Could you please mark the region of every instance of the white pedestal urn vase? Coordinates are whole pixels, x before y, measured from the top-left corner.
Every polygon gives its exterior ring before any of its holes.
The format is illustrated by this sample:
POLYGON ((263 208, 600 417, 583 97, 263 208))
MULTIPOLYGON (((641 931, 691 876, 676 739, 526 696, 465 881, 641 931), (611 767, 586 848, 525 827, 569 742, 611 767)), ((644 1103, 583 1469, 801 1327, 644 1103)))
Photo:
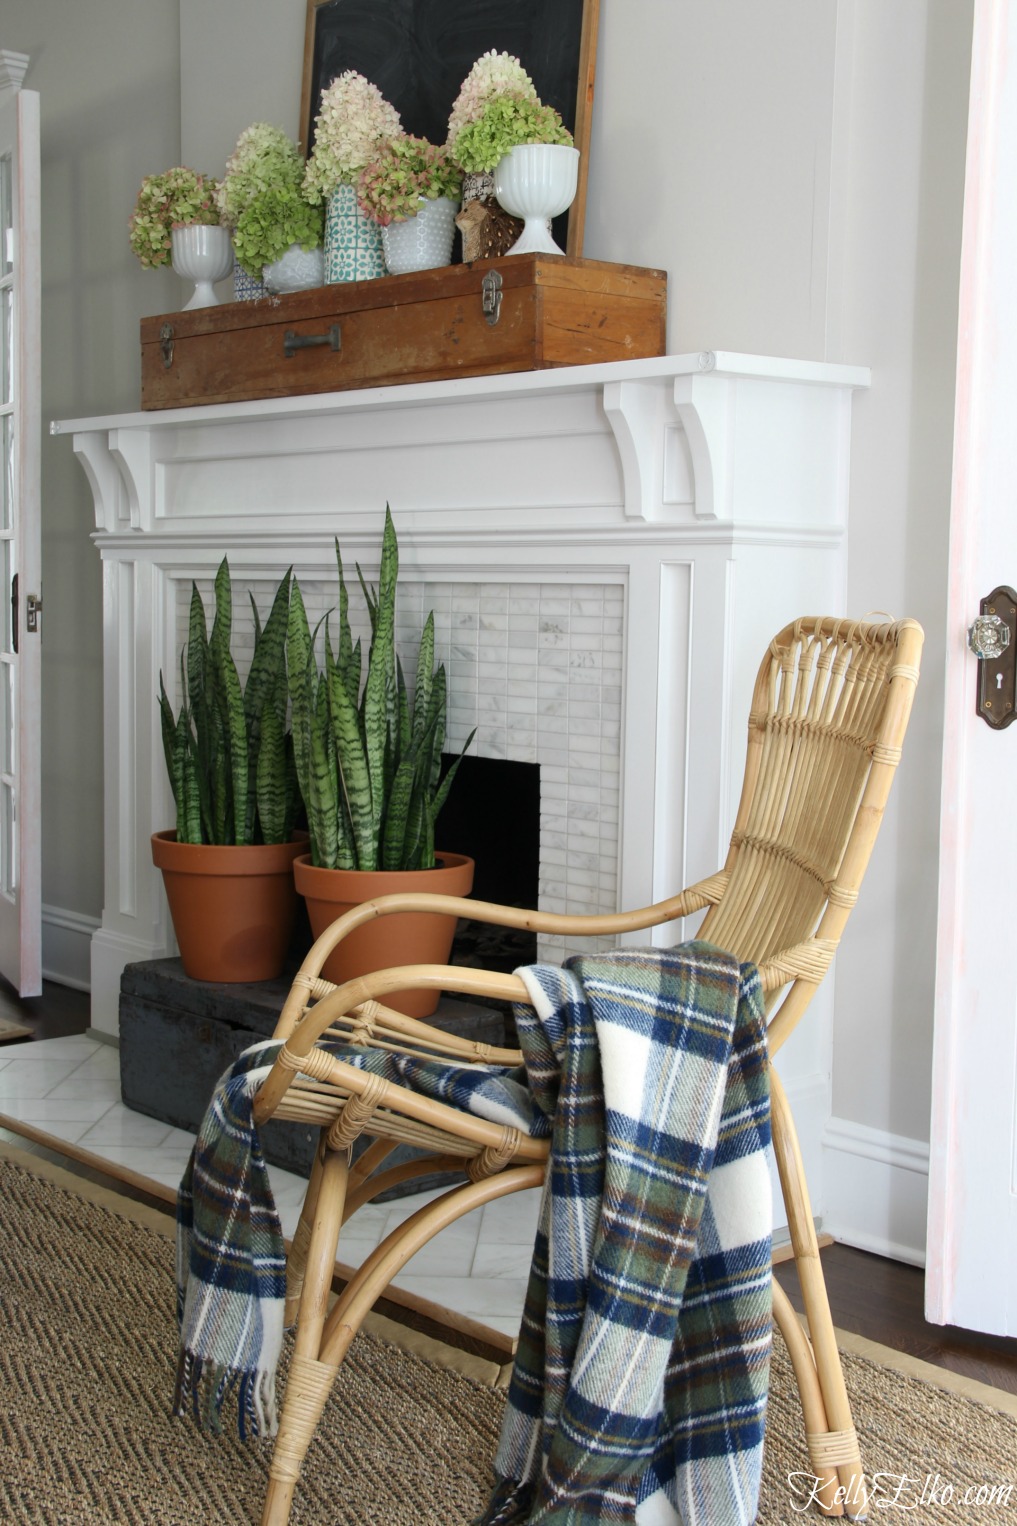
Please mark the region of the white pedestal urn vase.
POLYGON ((507 212, 524 219, 524 230, 507 253, 564 253, 553 240, 547 221, 565 211, 575 198, 578 180, 579 151, 571 146, 552 144, 528 144, 514 147, 500 160, 494 171, 494 190, 498 202, 507 212))
POLYGON ((386 274, 380 228, 359 208, 356 190, 352 185, 341 184, 328 196, 324 242, 324 279, 326 284, 378 278, 386 274))
POLYGON ((386 269, 392 275, 450 265, 455 229, 455 218, 460 203, 445 197, 421 198, 420 211, 413 217, 391 223, 381 228, 382 242, 386 269))
POLYGON ((196 309, 220 304, 213 287, 215 283, 230 275, 233 269, 233 251, 229 231, 225 226, 188 224, 171 229, 172 263, 174 271, 184 278, 195 282, 195 291, 182 310, 196 309))

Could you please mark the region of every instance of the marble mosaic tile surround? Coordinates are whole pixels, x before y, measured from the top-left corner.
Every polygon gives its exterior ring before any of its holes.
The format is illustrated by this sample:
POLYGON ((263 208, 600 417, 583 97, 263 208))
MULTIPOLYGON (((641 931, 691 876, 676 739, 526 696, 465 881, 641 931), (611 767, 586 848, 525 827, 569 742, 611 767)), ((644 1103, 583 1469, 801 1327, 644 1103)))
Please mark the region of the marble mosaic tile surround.
MULTIPOLYGON (((470 750, 483 757, 541 765, 539 905, 542 910, 582 914, 616 911, 618 904, 618 841, 625 588, 621 582, 490 582, 413 581, 400 577, 397 610, 397 646, 408 682, 416 670, 416 639, 429 611, 434 610, 437 659, 445 662, 449 678, 448 751, 460 749, 474 726, 478 732, 470 750)), ((267 618, 275 586, 263 580, 248 583, 234 573, 234 654, 245 677, 254 640, 247 591, 253 594, 263 621, 267 618)), ((335 578, 300 582, 310 626, 336 604, 335 578)), ((369 640, 369 622, 354 575, 348 579, 353 636, 369 640)), ((544 936, 538 943, 538 958, 558 961, 569 951, 561 937, 544 936)), ((177 626, 182 642, 186 629, 191 584, 179 583, 177 626)), ((207 611, 212 609, 211 580, 198 580, 207 611)))

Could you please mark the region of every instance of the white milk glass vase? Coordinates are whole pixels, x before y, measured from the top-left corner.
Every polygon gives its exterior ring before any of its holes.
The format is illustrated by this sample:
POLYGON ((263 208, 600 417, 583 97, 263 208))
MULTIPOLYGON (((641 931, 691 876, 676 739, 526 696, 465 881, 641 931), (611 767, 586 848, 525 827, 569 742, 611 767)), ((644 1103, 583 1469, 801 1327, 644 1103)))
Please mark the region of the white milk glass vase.
POLYGON ((172 263, 173 270, 185 279, 194 281, 195 288, 190 300, 185 303, 183 311, 218 305, 219 299, 214 290, 214 283, 230 275, 233 269, 233 252, 229 231, 225 226, 188 224, 171 229, 172 263))
POLYGON ((569 145, 528 144, 514 147, 500 160, 494 171, 494 189, 497 200, 504 210, 525 220, 522 232, 507 254, 538 253, 562 254, 548 227, 548 221, 566 210, 575 198, 578 180, 579 151, 569 145))

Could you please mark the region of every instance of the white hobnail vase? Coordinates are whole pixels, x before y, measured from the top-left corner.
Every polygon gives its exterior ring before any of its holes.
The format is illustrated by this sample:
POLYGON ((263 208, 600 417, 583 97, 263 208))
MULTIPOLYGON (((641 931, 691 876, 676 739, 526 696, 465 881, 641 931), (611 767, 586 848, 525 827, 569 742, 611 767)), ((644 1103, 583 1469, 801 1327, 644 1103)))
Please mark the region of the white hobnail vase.
POLYGON ((421 198, 421 207, 416 216, 384 226, 381 231, 386 270, 392 275, 441 267, 450 264, 455 230, 455 217, 460 204, 448 198, 440 197, 431 199, 421 198))
POLYGON ((578 181, 579 151, 567 145, 529 144, 515 147, 500 160, 494 171, 494 189, 497 200, 504 210, 525 220, 523 231, 507 254, 535 253, 563 254, 551 236, 548 221, 566 210, 575 198, 578 181))
POLYGON ((172 228, 171 233, 173 270, 180 276, 195 283, 194 293, 184 306, 184 311, 218 305, 219 299, 214 290, 214 283, 230 275, 233 269, 233 252, 229 231, 225 226, 188 224, 172 228))
POLYGON ((272 294, 285 294, 324 285, 324 252, 321 246, 307 251, 295 242, 275 261, 263 267, 262 278, 265 290, 272 294))

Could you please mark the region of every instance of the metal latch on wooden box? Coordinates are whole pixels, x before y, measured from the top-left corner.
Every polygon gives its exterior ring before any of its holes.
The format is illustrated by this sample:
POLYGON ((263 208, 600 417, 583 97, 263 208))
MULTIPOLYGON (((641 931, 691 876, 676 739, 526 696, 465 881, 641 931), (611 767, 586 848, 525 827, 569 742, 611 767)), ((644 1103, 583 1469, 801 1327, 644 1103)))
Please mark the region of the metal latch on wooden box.
POLYGON ((503 279, 499 271, 493 270, 485 273, 482 279, 482 310, 488 324, 493 326, 499 322, 501 308, 503 279))

